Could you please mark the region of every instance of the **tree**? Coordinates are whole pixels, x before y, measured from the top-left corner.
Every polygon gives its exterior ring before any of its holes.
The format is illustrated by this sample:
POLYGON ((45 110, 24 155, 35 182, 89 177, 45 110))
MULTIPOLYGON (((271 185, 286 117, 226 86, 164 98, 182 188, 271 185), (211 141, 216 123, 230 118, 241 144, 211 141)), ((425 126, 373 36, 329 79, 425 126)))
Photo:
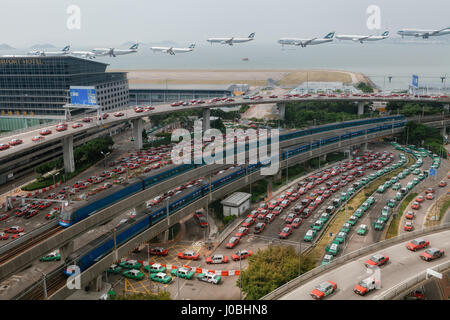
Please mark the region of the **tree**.
MULTIPOLYGON (((259 299, 277 288, 298 276, 299 264, 299 258, 293 246, 270 246, 266 249, 260 250, 249 258, 249 263, 248 268, 241 273, 242 281, 242 290, 247 294, 247 299, 252 300, 259 299)), ((301 273, 307 272, 315 267, 315 263, 307 256, 302 258, 301 273)), ((237 281, 237 286, 240 286, 240 277, 237 281)))
POLYGON ((371 93, 373 92, 373 88, 365 83, 364 82, 360 82, 357 86, 357 90, 358 89, 364 92, 365 93, 371 93))

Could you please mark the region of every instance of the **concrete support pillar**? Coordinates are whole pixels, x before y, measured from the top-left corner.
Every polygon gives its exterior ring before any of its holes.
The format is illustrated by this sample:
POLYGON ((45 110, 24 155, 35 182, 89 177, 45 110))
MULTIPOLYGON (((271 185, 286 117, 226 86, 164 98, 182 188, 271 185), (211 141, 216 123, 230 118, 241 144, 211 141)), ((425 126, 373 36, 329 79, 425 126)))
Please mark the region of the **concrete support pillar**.
POLYGON ((168 242, 169 238, 169 229, 168 229, 164 231, 163 234, 163 242, 168 242))
POLYGON ((324 154, 323 155, 319 157, 321 162, 326 162, 327 156, 328 155, 324 154))
POLYGON ((71 241, 69 242, 59 249, 60 250, 61 260, 63 261, 73 253, 74 249, 74 243, 75 242, 71 241))
POLYGON ((268 178, 267 181, 268 182, 267 187, 267 200, 271 198, 272 196, 272 187, 273 187, 272 185, 273 181, 272 183, 272 178, 268 178))
POLYGON ((280 120, 284 120, 285 118, 285 105, 284 103, 282 104, 278 104, 279 114, 279 118, 280 120))
POLYGON ((102 289, 102 283, 103 285, 102 278, 102 274, 100 274, 100 276, 99 274, 95 280, 95 288, 97 292, 101 291, 102 289))
POLYGON ((365 103, 363 102, 358 102, 358 115, 363 115, 364 113, 364 107, 365 103))
POLYGON ((366 142, 367 143, 363 143, 362 146, 362 151, 364 152, 368 151, 368 143, 366 142))
POLYGON ((66 173, 71 173, 75 171, 74 157, 73 152, 73 136, 69 136, 65 138, 63 138, 63 152, 64 168, 66 173))
POLYGON ((203 108, 203 117, 202 128, 203 132, 204 132, 210 128, 210 113, 211 113, 209 108, 205 108, 204 110, 203 108))
POLYGON ((444 126, 441 131, 441 135, 444 136, 446 135, 446 127, 444 126))
POLYGON ((143 124, 143 120, 139 118, 139 119, 132 120, 133 130, 133 135, 135 147, 140 150, 143 146, 142 138, 143 124))

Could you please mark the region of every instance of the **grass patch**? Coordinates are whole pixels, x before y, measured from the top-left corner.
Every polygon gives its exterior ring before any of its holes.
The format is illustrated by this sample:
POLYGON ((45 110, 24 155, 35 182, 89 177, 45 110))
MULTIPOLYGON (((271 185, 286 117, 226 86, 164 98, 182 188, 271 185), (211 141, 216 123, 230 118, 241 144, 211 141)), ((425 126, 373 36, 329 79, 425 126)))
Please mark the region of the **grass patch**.
POLYGON ((403 200, 399 207, 399 210, 397 215, 391 222, 385 238, 388 239, 394 237, 398 235, 398 227, 405 209, 409 204, 418 194, 419 193, 411 193, 403 200))
MULTIPOLYGON (((426 220, 425 226, 429 227, 437 225, 441 223, 442 218, 448 210, 450 207, 450 196, 448 195, 447 195, 443 197, 442 203, 439 199, 434 205, 434 206, 437 205, 438 207, 437 209, 439 213, 438 216, 436 220, 429 220, 428 216, 426 217, 427 221, 426 220)), ((434 212, 435 208, 433 207, 430 210, 430 212, 434 212)))

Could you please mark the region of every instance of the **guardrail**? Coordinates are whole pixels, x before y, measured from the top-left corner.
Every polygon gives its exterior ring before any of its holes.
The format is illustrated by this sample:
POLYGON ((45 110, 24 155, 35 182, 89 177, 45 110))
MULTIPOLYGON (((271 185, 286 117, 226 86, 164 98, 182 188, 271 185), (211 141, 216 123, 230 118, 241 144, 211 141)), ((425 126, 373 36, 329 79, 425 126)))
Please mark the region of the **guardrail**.
MULTIPOLYGON (((397 285, 388 289, 388 290, 377 296, 373 298, 376 300, 389 300, 398 297, 402 293, 417 284, 425 280, 426 280, 427 271, 425 270, 417 275, 412 277, 397 285)), ((450 260, 443 263, 428 269, 436 271, 441 271, 446 270, 450 268, 450 260)))
POLYGON ((376 251, 403 242, 403 241, 413 239, 420 236, 444 230, 450 229, 450 223, 446 223, 441 225, 415 231, 382 241, 357 250, 340 257, 334 260, 330 263, 326 265, 322 265, 290 281, 260 299, 263 300, 271 300, 278 299, 293 289, 297 288, 307 281, 319 275, 343 265, 371 252, 376 251))

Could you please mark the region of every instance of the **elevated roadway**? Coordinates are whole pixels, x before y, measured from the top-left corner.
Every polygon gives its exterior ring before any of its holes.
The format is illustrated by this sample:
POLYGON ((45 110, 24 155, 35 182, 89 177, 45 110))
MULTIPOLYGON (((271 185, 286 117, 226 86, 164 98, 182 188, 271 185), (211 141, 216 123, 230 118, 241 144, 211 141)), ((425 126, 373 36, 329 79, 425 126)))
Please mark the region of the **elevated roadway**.
POLYGON ((441 270, 449 267, 450 257, 446 255, 439 259, 429 262, 422 261, 419 256, 424 250, 413 252, 405 248, 407 242, 415 238, 422 237, 430 241, 430 247, 436 247, 442 249, 447 253, 450 248, 450 224, 439 226, 414 232, 389 239, 358 250, 341 257, 326 266, 320 266, 293 280, 267 295, 262 299, 298 300, 311 299, 310 294, 318 284, 327 281, 337 282, 338 290, 325 299, 338 300, 384 299, 391 299, 397 297, 402 291, 407 289, 405 284, 409 283, 411 287, 419 281, 428 268, 437 268, 441 270), (364 265, 365 261, 376 253, 380 253, 389 256, 389 262, 385 265, 380 267, 381 281, 381 288, 369 293, 364 297, 353 293, 353 287, 361 280, 372 275, 364 265))

